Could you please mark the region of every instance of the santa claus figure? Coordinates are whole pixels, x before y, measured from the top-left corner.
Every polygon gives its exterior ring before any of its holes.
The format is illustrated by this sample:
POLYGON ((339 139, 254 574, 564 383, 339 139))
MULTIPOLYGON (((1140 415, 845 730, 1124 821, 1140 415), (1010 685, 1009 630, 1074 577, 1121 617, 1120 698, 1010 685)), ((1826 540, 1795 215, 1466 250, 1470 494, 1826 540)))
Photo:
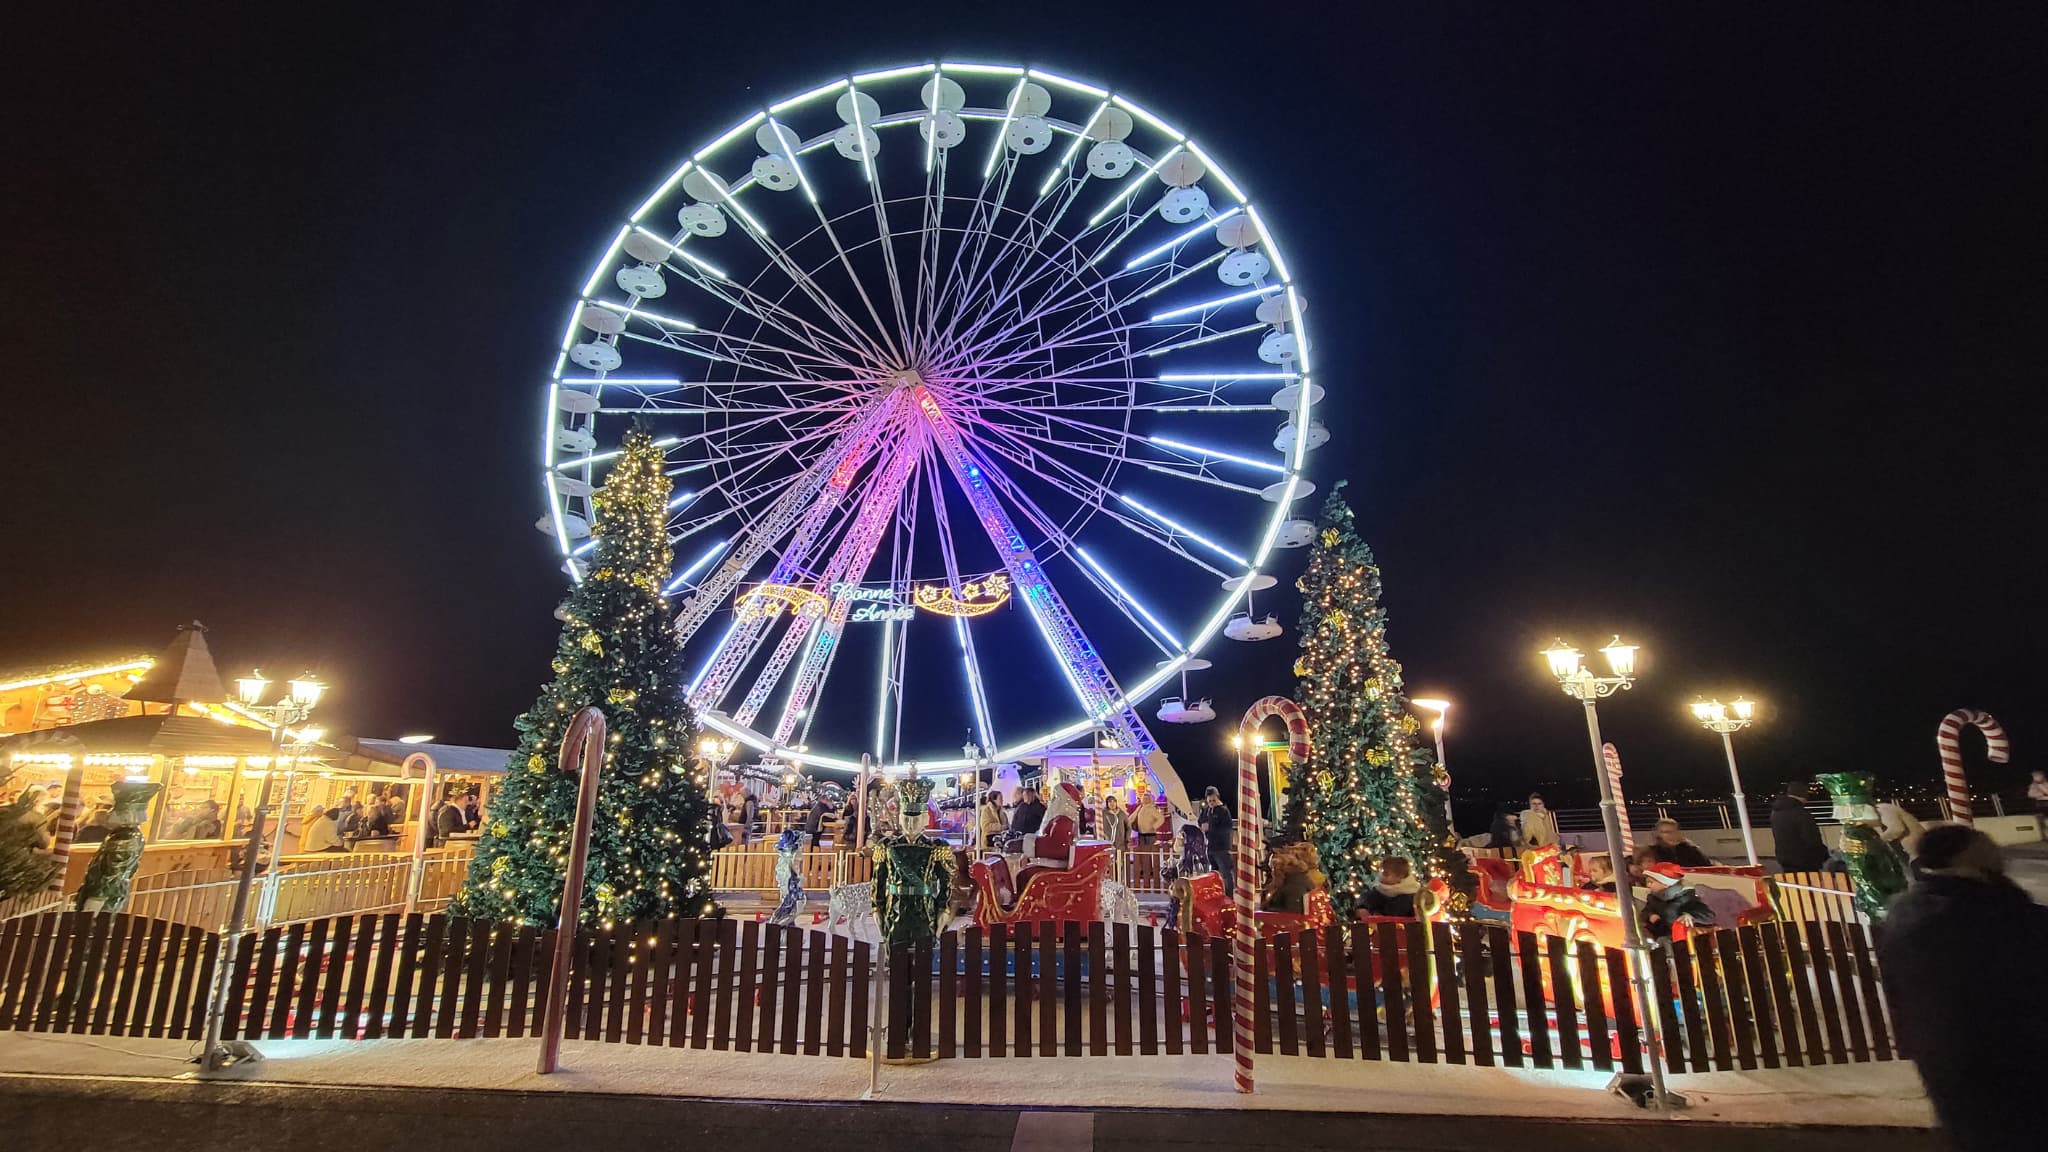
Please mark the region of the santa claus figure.
POLYGON ((1080 820, 1083 796, 1080 787, 1071 783, 1062 783, 1046 789, 1046 812, 1037 830, 1022 836, 1020 851, 1006 852, 987 861, 998 902, 1005 908, 1012 906, 1027 880, 1039 872, 1068 870, 1074 866, 1076 849, 1081 833, 1080 820))

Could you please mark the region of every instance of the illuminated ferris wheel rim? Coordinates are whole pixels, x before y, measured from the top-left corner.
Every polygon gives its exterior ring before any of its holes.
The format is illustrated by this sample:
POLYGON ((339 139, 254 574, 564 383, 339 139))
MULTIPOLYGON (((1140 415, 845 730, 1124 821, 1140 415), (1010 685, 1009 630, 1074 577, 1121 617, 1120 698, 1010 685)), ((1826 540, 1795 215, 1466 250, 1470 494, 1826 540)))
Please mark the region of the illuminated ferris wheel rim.
MULTIPOLYGON (((764 132, 785 145, 780 154, 794 167, 802 195, 809 197, 813 207, 820 203, 811 183, 805 176, 803 158, 833 146, 844 136, 845 129, 827 130, 802 139, 786 126, 785 118, 818 101, 838 97, 843 110, 850 98, 852 113, 849 124, 860 144, 849 151, 842 143, 840 154, 865 168, 867 182, 873 188, 876 212, 881 224, 879 234, 853 246, 895 244, 887 232, 886 213, 876 171, 882 129, 915 126, 921 136, 928 178, 936 154, 962 145, 960 140, 940 145, 940 132, 936 130, 942 111, 955 112, 959 122, 994 122, 999 125, 983 172, 983 197, 991 174, 1004 168, 1006 182, 1025 153, 1014 143, 1004 147, 1010 129, 1020 127, 1021 107, 1029 88, 1052 89, 1086 98, 1095 110, 1084 120, 1073 120, 1048 115, 1049 109, 1038 109, 1038 118, 1054 135, 1071 139, 1058 166, 1045 179, 1036 203, 1023 212, 1027 219, 1035 216, 1046 195, 1056 186, 1075 187, 1089 180, 1077 174, 1076 157, 1091 137, 1099 143, 1106 137, 1096 131, 1107 119, 1121 115, 1126 122, 1143 123, 1159 140, 1152 152, 1128 148, 1134 165, 1124 189, 1101 208, 1080 235, 1090 233, 1107 214, 1120 209, 1127 217, 1140 192, 1175 157, 1192 156, 1200 164, 1194 183, 1209 177, 1228 196, 1227 207, 1215 208, 1204 199, 1204 214, 1196 221, 1196 227, 1131 260, 1124 271, 1171 249, 1170 261, 1178 262, 1180 248, 1204 230, 1214 232, 1223 220, 1240 214, 1250 222, 1251 244, 1261 247, 1270 258, 1273 282, 1260 273, 1251 291, 1206 306, 1200 314, 1203 325, 1209 321, 1209 309, 1243 298, 1255 298, 1263 304, 1272 300, 1282 301, 1282 321, 1271 325, 1278 332, 1293 334, 1293 360, 1286 373, 1238 373, 1229 379, 1270 378, 1288 380, 1295 386, 1285 390, 1295 394, 1294 408, 1263 407, 1288 417, 1289 423, 1281 428, 1284 439, 1289 429, 1297 430, 1284 450, 1285 464, 1273 471, 1284 473, 1280 481, 1260 490, 1251 489, 1240 484, 1225 484, 1245 491, 1262 491, 1271 506, 1249 561, 1140 504, 1127 495, 1103 491, 1096 495, 1093 509, 1082 510, 1090 516, 1118 496, 1166 526, 1166 539, 1179 543, 1177 533, 1209 545, 1242 566, 1233 568, 1233 581, 1240 586, 1230 589, 1192 637, 1131 689, 1118 689, 1105 707, 1085 707, 1089 710, 1076 721, 1025 740, 996 743, 980 762, 964 756, 902 757, 903 762, 915 761, 924 771, 958 770, 988 760, 1008 760, 1038 754, 1089 731, 1103 728, 1113 714, 1129 714, 1193 661, 1215 638, 1243 599, 1241 587, 1264 573, 1282 526, 1289 519, 1293 500, 1313 489, 1303 476, 1306 453, 1320 442, 1312 439, 1311 408, 1321 390, 1314 385, 1309 362, 1309 343, 1299 296, 1268 225, 1261 219, 1257 208, 1243 193, 1240 185, 1188 135, 1121 94, 1036 68, 946 61, 859 73, 831 81, 791 98, 773 103, 738 122, 684 161, 624 221, 593 268, 570 312, 548 387, 546 427, 543 435, 543 479, 549 502, 548 520, 571 577, 581 580, 576 558, 582 553, 572 541, 570 527, 576 521, 567 511, 577 497, 575 472, 580 469, 584 478, 579 486, 587 503, 591 471, 608 454, 585 449, 580 455, 565 447, 558 419, 565 408, 564 392, 583 392, 585 395, 600 396, 608 386, 621 383, 608 369, 572 375, 571 350, 576 348, 579 336, 589 336, 591 310, 595 307, 620 313, 619 328, 624 329, 634 319, 652 315, 636 295, 626 307, 598 298, 607 272, 617 267, 622 253, 644 250, 648 244, 666 245, 671 255, 692 266, 724 278, 707 259, 685 249, 693 239, 703 246, 702 236, 692 237, 687 229, 671 238, 649 226, 651 215, 680 189, 689 190, 694 172, 696 188, 715 190, 716 199, 713 201, 741 221, 741 230, 759 233, 760 241, 769 239, 739 197, 764 185, 757 179, 758 168, 729 185, 717 178, 712 166, 757 140, 768 153, 760 158, 762 162, 777 154, 764 132), (942 101, 950 81, 958 89, 958 81, 970 78, 1009 80, 1012 94, 1004 107, 948 105, 942 101), (879 108, 869 95, 868 87, 910 80, 921 82, 920 106, 896 113, 862 115, 867 108, 879 108)), ((802 739, 779 739, 712 707, 699 707, 700 722, 706 727, 763 753, 809 765, 852 771, 861 768, 865 757, 812 751, 802 739)), ((1071 547, 1115 588, 1116 593, 1130 599, 1149 621, 1152 615, 1071 540, 1079 527, 1058 543, 1054 532, 1045 543, 1059 556, 1071 547)), ((806 432, 824 443, 837 443, 827 439, 833 428, 841 429, 841 439, 859 404, 848 407, 839 417, 806 432)), ((1202 452, 1198 467, 1205 473, 1220 461, 1253 462, 1208 448, 1175 446, 1202 452)), ((829 221, 820 206, 818 229, 830 234, 833 223, 859 214, 863 209, 849 209, 829 221)), ((994 216, 1019 210, 1002 202, 1003 190, 990 206, 989 232, 993 234, 994 216)), ((928 225, 940 232, 964 230, 946 227, 944 201, 948 198, 942 182, 937 199, 940 201, 938 224, 928 225)), ((1149 209, 1109 246, 1120 245, 1154 210, 1149 209)), ((1033 618, 1058 659, 1057 645, 1034 608, 1033 618)), ((722 539, 702 560, 711 561, 732 542, 722 539)), ((792 378, 793 385, 836 385, 838 382, 792 378)), ((1197 265, 1168 279, 1169 285, 1213 261, 1197 265)), ((1112 476, 1126 461, 1113 459, 1104 476, 1112 476)), ((977 708, 984 708, 979 685, 971 685, 977 708)), ((998 239, 1005 244, 1017 244, 1022 231, 998 239)), ((704 330, 664 317, 661 322, 679 325, 692 331, 704 330)), ((685 583, 689 571, 670 585, 670 591, 685 583)), ((1237 334, 1225 331, 1220 336, 1206 336, 1197 343, 1237 334)), ((783 298, 799 288, 794 277, 783 298)), ((1082 690, 1070 670, 1067 676, 1078 692, 1082 690)), ((814 274, 830 260, 829 255, 810 271, 814 274)), ((922 273, 923 240, 920 239, 919 272, 922 273)), ((765 267, 755 277, 756 282, 770 273, 765 267)), ((1114 139, 1121 141, 1132 133, 1129 128, 1114 139)), ((898 713, 898 744, 901 740, 900 700, 898 713)), ((1133 355, 1126 343, 1123 357, 1128 361, 1133 355)), ((1101 255, 1087 265, 1090 270, 1101 261, 1101 255)), ((1201 566, 1219 572, 1213 565, 1197 561, 1201 566)), ((846 250, 837 252, 842 263, 846 261, 846 250)), ((987 720, 985 714, 978 717, 985 731, 987 720)), ((1156 646, 1159 641, 1140 626, 1156 646)), ((833 248, 841 247, 837 237, 833 237, 833 248)), ((916 481, 910 482, 914 502, 916 481)), ((1030 155, 1046 149, 1042 143, 1030 155)), ((1069 245, 1080 237, 1064 238, 1069 245)), ((951 546, 948 545, 948 563, 951 563, 951 546)), ((1173 638, 1162 626, 1158 631, 1173 638)), ((1173 410, 1155 405, 1160 412, 1173 410)), ((662 270, 672 270, 664 260, 662 270)), ((1132 392, 1139 381, 1132 378, 1132 392)), ((678 264, 673 270, 687 272, 678 264)), ((1215 405, 1216 411, 1229 406, 1215 405)))

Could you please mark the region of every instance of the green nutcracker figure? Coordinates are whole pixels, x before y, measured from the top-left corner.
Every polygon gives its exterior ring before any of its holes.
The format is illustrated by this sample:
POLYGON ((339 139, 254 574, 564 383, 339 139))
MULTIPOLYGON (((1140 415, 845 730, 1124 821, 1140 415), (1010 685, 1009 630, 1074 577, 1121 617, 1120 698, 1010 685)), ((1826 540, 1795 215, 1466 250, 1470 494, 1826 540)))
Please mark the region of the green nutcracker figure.
POLYGON ((949 843, 923 834, 929 819, 927 803, 933 791, 933 782, 912 776, 898 783, 896 791, 900 804, 899 828, 875 839, 871 852, 874 863, 873 900, 885 947, 891 950, 936 938, 950 917, 949 900, 957 864, 949 843))
POLYGON ((126 907, 130 894, 131 881, 141 861, 144 845, 141 826, 147 819, 149 801, 162 788, 158 783, 119 781, 112 785, 113 802, 108 818, 109 833, 101 843, 90 864, 76 896, 76 908, 89 912, 117 912, 126 907))
POLYGON ((1854 884, 1854 904, 1874 925, 1883 921, 1889 901, 1907 888, 1906 861, 1899 848, 1882 838, 1880 817, 1874 803, 1872 776, 1860 773, 1823 774, 1817 778, 1831 796, 1834 817, 1842 823, 1840 850, 1854 884))

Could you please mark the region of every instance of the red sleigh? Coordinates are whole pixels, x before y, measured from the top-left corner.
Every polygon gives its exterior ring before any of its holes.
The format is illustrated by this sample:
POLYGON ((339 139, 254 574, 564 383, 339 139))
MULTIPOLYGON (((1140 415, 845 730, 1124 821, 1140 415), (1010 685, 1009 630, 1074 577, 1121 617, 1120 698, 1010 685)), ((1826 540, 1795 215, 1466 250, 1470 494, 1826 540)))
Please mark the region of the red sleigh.
POLYGON ((1109 876, 1111 857, 1107 842, 1085 841, 1073 845, 1070 867, 1028 862, 1012 876, 1010 861, 1000 856, 973 862, 970 871, 976 893, 975 920, 979 926, 1049 921, 1092 921, 1100 918, 1101 883, 1109 876))

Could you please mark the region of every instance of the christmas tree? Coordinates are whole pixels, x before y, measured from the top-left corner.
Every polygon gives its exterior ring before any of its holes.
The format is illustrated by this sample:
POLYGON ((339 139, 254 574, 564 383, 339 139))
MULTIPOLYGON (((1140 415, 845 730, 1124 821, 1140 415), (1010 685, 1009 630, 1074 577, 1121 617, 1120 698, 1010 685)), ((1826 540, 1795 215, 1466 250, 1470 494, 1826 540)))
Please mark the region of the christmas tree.
POLYGON ((33 822, 38 814, 32 810, 32 803, 40 800, 40 792, 32 794, 25 790, 11 803, 0 807, 0 901, 42 891, 56 872, 57 865, 51 857, 41 853, 40 824, 33 822))
POLYGON ((1340 482, 1324 504, 1317 544, 1297 587, 1303 593, 1297 697, 1308 720, 1311 754, 1300 785, 1308 834, 1329 877, 1331 897, 1346 918, 1375 881, 1379 860, 1390 855, 1409 858, 1419 879, 1443 878, 1451 889, 1450 913, 1465 915, 1475 883, 1445 818, 1445 776, 1417 737, 1419 722, 1407 712, 1400 665, 1388 653, 1379 567, 1357 531, 1340 482))
POLYGON ((670 489, 662 451, 643 427, 630 429, 606 482, 594 497, 596 545, 588 573, 558 613, 565 622, 552 664, 555 677, 516 725, 520 738, 462 889, 450 910, 459 915, 552 925, 557 919, 579 781, 557 769, 558 751, 568 723, 581 708, 595 704, 606 717, 608 736, 580 914, 585 924, 604 925, 669 914, 702 915, 714 911, 708 868, 711 811, 693 765, 694 722, 686 702, 680 648, 662 590, 673 561, 665 526, 670 489))

